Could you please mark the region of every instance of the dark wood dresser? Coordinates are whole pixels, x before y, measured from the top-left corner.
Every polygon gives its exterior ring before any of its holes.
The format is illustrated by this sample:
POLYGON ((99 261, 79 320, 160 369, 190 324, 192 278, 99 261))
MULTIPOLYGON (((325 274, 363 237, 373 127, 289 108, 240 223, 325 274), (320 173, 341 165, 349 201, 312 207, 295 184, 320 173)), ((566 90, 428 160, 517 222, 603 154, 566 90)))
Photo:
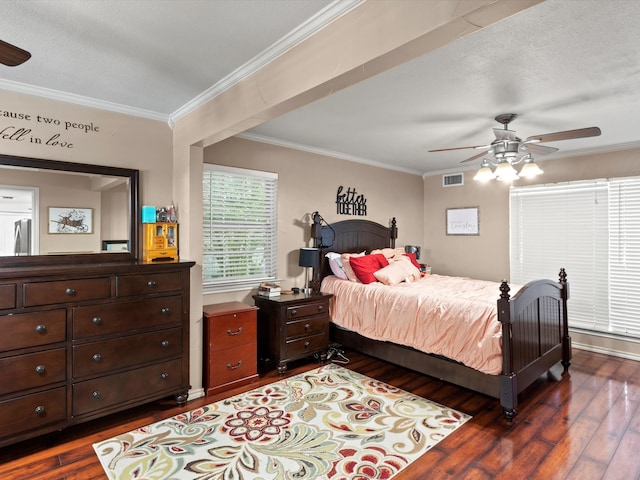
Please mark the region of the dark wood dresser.
POLYGON ((8 268, 0 269, 0 422, 0 446, 9 444, 155 400, 174 395, 179 404, 186 404, 189 387, 189 269, 194 262, 146 264, 128 263, 8 268))
POLYGON ((261 366, 268 369, 276 365, 280 374, 286 372, 288 362, 318 354, 324 361, 329 345, 329 300, 333 295, 317 293, 309 295, 302 294, 294 295, 282 295, 274 297, 253 296, 255 303, 258 308, 258 353, 261 366))
POLYGON ((240 302, 229 302, 203 306, 204 328, 205 339, 204 344, 204 387, 207 395, 220 392, 230 388, 246 384, 258 378, 257 365, 256 314, 257 308, 240 302))

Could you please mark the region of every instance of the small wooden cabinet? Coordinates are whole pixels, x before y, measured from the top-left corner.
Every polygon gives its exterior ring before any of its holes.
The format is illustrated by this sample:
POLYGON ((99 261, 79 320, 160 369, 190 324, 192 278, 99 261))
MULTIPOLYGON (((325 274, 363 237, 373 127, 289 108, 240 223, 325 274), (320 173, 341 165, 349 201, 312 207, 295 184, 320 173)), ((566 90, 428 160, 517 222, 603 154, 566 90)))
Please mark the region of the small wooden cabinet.
POLYGON ((249 383, 258 378, 257 365, 256 312, 258 308, 239 302, 224 303, 208 305, 203 307, 205 341, 204 370, 204 387, 207 395, 217 393, 231 388, 249 383))
POLYGON ((143 223, 143 230, 144 243, 143 248, 143 262, 168 261, 178 261, 178 224, 173 222, 159 222, 157 223, 143 223))
POLYGON ((259 309, 258 314, 258 348, 259 362, 267 369, 277 366, 278 370, 281 374, 286 371, 288 362, 318 354, 322 360, 326 359, 326 355, 329 345, 329 301, 331 294, 319 294, 307 295, 303 294, 272 297, 253 296, 256 305, 259 309))

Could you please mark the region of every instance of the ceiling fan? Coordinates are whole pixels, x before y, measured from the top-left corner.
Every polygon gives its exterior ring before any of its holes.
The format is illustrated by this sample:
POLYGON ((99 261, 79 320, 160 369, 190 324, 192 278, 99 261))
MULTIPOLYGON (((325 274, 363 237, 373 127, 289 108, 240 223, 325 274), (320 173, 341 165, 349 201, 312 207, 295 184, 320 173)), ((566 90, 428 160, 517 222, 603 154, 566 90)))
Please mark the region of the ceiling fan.
POLYGON ((0 40, 0 63, 9 66, 17 66, 23 63, 28 60, 32 56, 29 52, 6 42, 0 40))
POLYGON ((490 144, 484 145, 471 146, 429 150, 429 152, 438 152, 468 149, 482 150, 480 153, 464 160, 460 163, 469 162, 489 154, 493 155, 492 159, 484 158, 481 165, 481 170, 475 178, 479 180, 485 180, 491 178, 496 178, 500 180, 511 180, 516 179, 520 176, 532 176, 543 172, 534 162, 533 154, 544 155, 556 152, 558 148, 542 145, 541 143, 580 138, 598 136, 602 133, 598 126, 531 136, 523 140, 516 136, 516 132, 508 128, 509 124, 516 118, 517 114, 510 113, 496 116, 494 120, 503 125, 503 128, 493 128, 495 139, 490 144), (519 176, 512 165, 524 162, 523 168, 519 176), (495 173, 491 171, 490 166, 496 166, 495 173))

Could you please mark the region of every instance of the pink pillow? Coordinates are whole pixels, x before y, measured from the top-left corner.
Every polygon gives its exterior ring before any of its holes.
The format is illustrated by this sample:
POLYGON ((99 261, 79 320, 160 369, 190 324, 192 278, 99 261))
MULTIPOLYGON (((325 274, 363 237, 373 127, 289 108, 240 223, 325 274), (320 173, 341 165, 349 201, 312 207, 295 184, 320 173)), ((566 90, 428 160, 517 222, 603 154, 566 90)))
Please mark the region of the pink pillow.
POLYGON ((412 282, 419 279, 421 276, 420 270, 413 265, 408 258, 401 257, 387 266, 379 270, 373 274, 376 279, 386 285, 395 285, 404 281, 408 282, 412 282))
POLYGON ((389 263, 383 254, 373 254, 357 257, 353 257, 349 259, 350 265, 358 279, 361 283, 367 284, 376 282, 377 280, 373 273, 390 264, 389 263))
POLYGON ((348 279, 351 281, 360 283, 360 281, 354 272, 352 268, 350 263, 350 259, 356 257, 364 256, 364 252, 360 253, 352 253, 342 254, 341 257, 342 265, 348 279))

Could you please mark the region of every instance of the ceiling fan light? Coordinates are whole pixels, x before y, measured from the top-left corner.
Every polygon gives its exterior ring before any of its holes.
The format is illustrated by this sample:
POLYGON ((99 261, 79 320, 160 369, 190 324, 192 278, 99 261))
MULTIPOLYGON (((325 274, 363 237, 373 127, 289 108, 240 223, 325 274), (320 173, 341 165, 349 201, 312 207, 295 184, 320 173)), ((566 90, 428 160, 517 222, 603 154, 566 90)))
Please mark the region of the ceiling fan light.
POLYGON ((517 180, 519 177, 516 171, 511 164, 507 161, 503 161, 496 167, 495 174, 496 180, 508 182, 513 180, 517 180))
POLYGON ((531 159, 530 160, 526 160, 519 174, 520 177, 530 178, 538 175, 544 173, 542 169, 531 159))
POLYGON ((495 178, 495 176, 493 172, 489 166, 485 165, 483 165, 474 177, 474 180, 482 182, 485 182, 491 180, 495 178))

